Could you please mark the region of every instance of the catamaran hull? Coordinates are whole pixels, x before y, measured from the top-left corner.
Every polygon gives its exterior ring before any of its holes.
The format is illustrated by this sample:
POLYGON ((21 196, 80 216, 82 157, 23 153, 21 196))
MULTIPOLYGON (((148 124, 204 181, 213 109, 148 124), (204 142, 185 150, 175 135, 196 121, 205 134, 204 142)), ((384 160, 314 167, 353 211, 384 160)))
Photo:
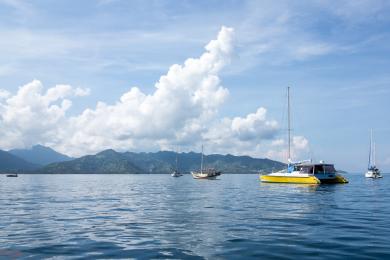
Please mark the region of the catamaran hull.
POLYGON ((262 175, 261 174, 260 179, 262 182, 273 183, 287 183, 306 184, 319 184, 321 183, 319 179, 314 176, 306 176, 300 177, 294 176, 276 176, 266 175, 262 175))
POLYGON ((320 182, 322 183, 320 184, 334 184, 343 183, 347 183, 349 182, 346 178, 341 175, 335 175, 335 177, 333 178, 325 178, 323 179, 319 178, 320 182))
POLYGON ((348 183, 348 180, 342 176, 341 175, 337 175, 333 178, 323 179, 318 178, 315 176, 301 176, 303 177, 295 176, 288 176, 266 175, 261 175, 260 178, 261 182, 274 183, 285 183, 306 184, 327 184, 344 183, 348 183))

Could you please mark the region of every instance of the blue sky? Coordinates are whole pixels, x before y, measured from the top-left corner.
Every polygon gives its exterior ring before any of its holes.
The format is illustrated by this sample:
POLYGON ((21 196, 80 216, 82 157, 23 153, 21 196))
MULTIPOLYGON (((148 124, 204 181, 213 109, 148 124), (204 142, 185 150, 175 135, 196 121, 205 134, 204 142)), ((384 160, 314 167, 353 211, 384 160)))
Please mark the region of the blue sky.
MULTIPOLYGON (((155 150, 179 147, 183 150, 197 150, 207 135, 208 152, 244 154, 283 160, 276 144, 285 136, 285 94, 287 85, 292 88, 293 134, 308 140, 296 146, 296 157, 334 162, 338 168, 354 171, 363 171, 367 164, 369 128, 373 128, 377 145, 377 162, 380 168, 390 172, 390 122, 388 114, 390 110, 390 15, 390 3, 386 1, 321 1, 130 1, 112 0, 90 1, 32 1, 0 0, 0 87, 5 95, 0 103, 3 115, 2 134, 8 139, 0 144, 0 148, 26 147, 35 143, 43 143, 68 154, 81 155, 111 146, 119 150, 155 150), (90 150, 78 146, 78 134, 84 130, 83 124, 99 126, 98 120, 80 116, 88 109, 98 115, 97 103, 104 101, 113 117, 121 115, 123 120, 127 120, 121 109, 113 106, 135 85, 146 96, 156 92, 155 85, 173 64, 183 64, 186 59, 200 57, 208 43, 216 38, 223 25, 234 29, 234 49, 226 59, 227 63, 218 73, 219 84, 215 85, 210 95, 216 95, 218 87, 224 87, 230 94, 214 99, 218 106, 206 109, 204 104, 186 112, 197 116, 189 118, 177 111, 177 124, 190 120, 192 125, 183 125, 181 132, 171 132, 172 125, 155 125, 163 131, 141 136, 136 134, 136 129, 120 125, 124 129, 115 137, 105 135, 111 128, 102 134, 90 129, 84 136, 91 136, 90 150), (18 95, 18 88, 34 81, 39 79, 43 92, 59 84, 71 85, 73 90, 89 90, 84 93, 66 90, 52 104, 71 99, 71 106, 66 105, 55 115, 46 113, 26 114, 23 104, 6 101, 18 95), (191 139, 180 134, 195 126, 193 122, 214 125, 190 135, 203 137, 191 139), (53 125, 72 124, 72 136, 67 136, 53 125), (51 121, 30 128, 28 117, 51 121), (228 137, 234 139, 235 148, 229 147, 220 140, 228 137), (266 109, 266 117, 256 112, 260 106, 266 109), (231 128, 232 132, 220 134, 224 127, 231 128), (45 116, 60 118, 55 122, 45 116), (13 133, 12 129, 18 129, 18 135, 13 133), (50 136, 63 137, 55 140, 50 136), (260 134, 254 137, 255 129, 260 134)), ((146 118, 135 122, 145 129, 148 125, 141 124, 146 118)), ((37 107, 20 98, 30 109, 37 107)))

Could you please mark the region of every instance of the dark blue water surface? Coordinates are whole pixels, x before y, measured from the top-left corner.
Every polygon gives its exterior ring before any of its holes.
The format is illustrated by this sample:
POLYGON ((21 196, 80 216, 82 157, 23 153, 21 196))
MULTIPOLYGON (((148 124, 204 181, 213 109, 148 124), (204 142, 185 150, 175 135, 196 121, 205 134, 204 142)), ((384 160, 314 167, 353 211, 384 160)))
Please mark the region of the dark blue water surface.
POLYGON ((120 258, 136 258, 143 259, 160 258, 189 259, 268 258, 305 259, 334 258, 390 259, 390 175, 379 180, 365 179, 363 174, 348 174, 349 184, 316 186, 285 184, 261 184, 257 175, 223 175, 216 181, 194 180, 188 175, 175 179, 167 175, 21 175, 17 178, 10 178, 0 175, 0 258, 120 258))

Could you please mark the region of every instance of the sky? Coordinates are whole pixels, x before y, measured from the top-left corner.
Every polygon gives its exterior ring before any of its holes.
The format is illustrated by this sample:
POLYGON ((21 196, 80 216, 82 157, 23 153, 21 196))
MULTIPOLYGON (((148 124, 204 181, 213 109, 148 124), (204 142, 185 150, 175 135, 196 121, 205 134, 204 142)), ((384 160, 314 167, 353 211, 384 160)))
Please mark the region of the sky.
POLYGON ((385 0, 237 1, 232 0, 218 1, 142 1, 102 0, 98 1, 0 0, 0 149, 28 148, 36 144, 46 145, 71 156, 91 154, 110 148, 120 151, 156 151, 160 150, 199 151, 203 143, 207 154, 215 153, 243 155, 287 161, 286 87, 291 86, 292 160, 314 159, 334 163, 338 169, 362 173, 367 167, 370 128, 373 129, 376 146, 377 164, 382 171, 390 172, 390 72, 390 2, 385 0))

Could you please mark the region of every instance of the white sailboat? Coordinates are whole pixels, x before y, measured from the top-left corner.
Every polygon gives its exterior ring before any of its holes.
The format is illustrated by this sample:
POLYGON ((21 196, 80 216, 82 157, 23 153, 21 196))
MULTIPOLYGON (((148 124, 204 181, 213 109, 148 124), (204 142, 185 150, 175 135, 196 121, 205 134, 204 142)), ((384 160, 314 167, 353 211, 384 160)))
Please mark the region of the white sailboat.
POLYGON ((381 176, 379 169, 376 166, 376 162, 375 155, 376 157, 375 148, 375 142, 373 142, 373 137, 372 130, 371 128, 370 135, 370 146, 368 166, 368 170, 365 174, 365 177, 368 178, 382 178, 382 174, 381 176))
POLYGON ((211 168, 203 169, 203 145, 202 145, 201 164, 201 166, 200 171, 191 171, 191 173, 194 179, 216 179, 220 174, 221 176, 221 171, 217 171, 216 169, 211 168))

